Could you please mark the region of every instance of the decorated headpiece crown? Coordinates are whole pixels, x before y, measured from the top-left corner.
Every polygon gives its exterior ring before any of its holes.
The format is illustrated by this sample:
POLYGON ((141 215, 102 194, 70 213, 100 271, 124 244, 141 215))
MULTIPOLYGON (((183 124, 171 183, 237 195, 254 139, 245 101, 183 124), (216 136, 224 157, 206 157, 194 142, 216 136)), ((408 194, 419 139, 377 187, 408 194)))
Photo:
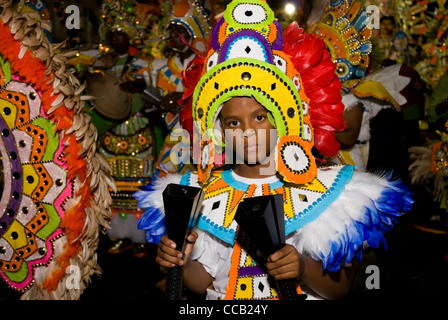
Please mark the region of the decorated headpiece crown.
POLYGON ((331 0, 327 4, 324 10, 324 15, 317 27, 316 34, 324 40, 330 52, 331 57, 337 65, 336 72, 340 80, 344 81, 349 79, 353 76, 363 77, 369 64, 369 55, 372 50, 372 46, 371 41, 372 31, 367 24, 369 17, 362 2, 358 0, 331 0))
POLYGON ((103 40, 106 39, 106 35, 107 31, 120 31, 126 34, 129 38, 131 45, 140 48, 144 46, 144 40, 146 36, 144 24, 140 20, 135 11, 134 4, 128 0, 123 1, 115 0, 104 0, 102 6, 102 23, 100 26, 100 34, 103 40))
POLYGON ((316 175, 317 170, 315 161, 311 153, 314 141, 309 112, 309 99, 305 93, 301 77, 288 56, 283 50, 283 38, 280 24, 275 20, 274 13, 264 0, 234 0, 228 5, 224 15, 214 28, 212 35, 212 48, 205 58, 202 76, 194 91, 192 107, 193 119, 197 125, 197 129, 203 139, 201 143, 201 161, 198 166, 198 177, 201 182, 207 180, 213 165, 213 158, 205 155, 216 146, 222 146, 221 129, 218 117, 223 103, 234 97, 242 96, 253 97, 271 113, 278 132, 278 139, 276 162, 277 171, 283 176, 284 180, 296 183, 305 183, 311 181, 316 175))
POLYGON ((199 51, 205 51, 207 47, 207 43, 209 39, 211 31, 211 26, 208 15, 202 6, 198 2, 194 2, 190 0, 178 0, 173 8, 171 16, 167 26, 174 24, 177 25, 181 25, 185 27, 191 37, 190 44, 193 48, 199 51))

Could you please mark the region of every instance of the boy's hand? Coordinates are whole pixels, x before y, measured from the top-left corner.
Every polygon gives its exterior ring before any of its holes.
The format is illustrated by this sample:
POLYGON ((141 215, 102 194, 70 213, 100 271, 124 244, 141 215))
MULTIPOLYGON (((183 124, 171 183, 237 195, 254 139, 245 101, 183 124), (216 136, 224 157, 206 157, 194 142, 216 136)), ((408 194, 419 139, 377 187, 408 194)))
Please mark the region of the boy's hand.
POLYGON ((299 254, 293 246, 289 245, 285 245, 285 246, 269 256, 266 266, 270 275, 274 277, 276 280, 289 279, 293 279, 298 277, 300 273, 300 259, 299 254))
POLYGON ((185 261, 188 262, 195 243, 199 235, 195 232, 192 232, 187 238, 187 244, 185 250, 185 256, 182 260, 182 253, 176 249, 176 245, 173 241, 169 239, 167 235, 162 236, 161 240, 158 244, 158 247, 156 261, 161 266, 169 268, 173 267, 176 265, 183 266, 185 263, 185 261))

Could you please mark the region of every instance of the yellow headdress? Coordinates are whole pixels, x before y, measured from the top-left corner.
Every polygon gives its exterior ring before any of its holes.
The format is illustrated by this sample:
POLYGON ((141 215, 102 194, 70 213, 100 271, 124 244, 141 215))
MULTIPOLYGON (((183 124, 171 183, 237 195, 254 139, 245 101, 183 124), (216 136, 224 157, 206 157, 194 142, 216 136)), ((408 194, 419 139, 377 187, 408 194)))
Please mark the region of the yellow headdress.
POLYGON ((311 181, 316 175, 317 170, 315 161, 311 153, 313 138, 309 112, 309 100, 304 90, 300 74, 295 68, 288 55, 283 52, 283 40, 281 26, 275 19, 272 11, 264 0, 234 0, 228 5, 223 17, 214 28, 212 35, 212 48, 206 56, 201 78, 194 92, 192 110, 196 128, 202 137, 201 148, 201 160, 198 166, 199 180, 204 182, 208 178, 213 162, 212 152, 216 146, 222 147, 220 123, 217 119, 223 103, 237 96, 252 96, 272 114, 279 136, 276 161, 277 170, 287 182, 304 183, 311 181))

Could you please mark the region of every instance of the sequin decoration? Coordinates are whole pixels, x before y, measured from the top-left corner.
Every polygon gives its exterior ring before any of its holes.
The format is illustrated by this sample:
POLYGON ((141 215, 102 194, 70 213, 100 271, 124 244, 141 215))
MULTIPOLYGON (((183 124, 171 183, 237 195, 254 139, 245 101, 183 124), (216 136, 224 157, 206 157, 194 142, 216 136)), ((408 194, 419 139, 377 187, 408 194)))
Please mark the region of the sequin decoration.
POLYGON ((353 75, 360 77, 365 76, 365 71, 369 63, 369 55, 372 49, 371 39, 372 31, 367 25, 369 17, 362 2, 360 1, 353 1, 344 0, 340 1, 329 1, 325 8, 323 17, 317 26, 316 35, 324 40, 333 60, 337 64, 336 73, 341 81, 349 80, 353 75))
POLYGON ((51 261, 54 251, 53 242, 63 234, 60 226, 64 213, 64 204, 73 194, 72 182, 67 175, 67 167, 64 157, 64 142, 54 123, 42 113, 41 96, 31 85, 21 81, 20 77, 12 75, 9 63, 0 55, 2 73, 10 80, 1 82, 0 103, 0 150, 2 161, 2 192, 0 206, 0 274, 8 285, 20 291, 25 291, 32 285, 34 268, 46 265, 51 261))
POLYGON ((155 139, 153 130, 148 119, 139 113, 135 113, 131 118, 108 131, 100 138, 100 151, 106 158, 111 166, 111 170, 117 186, 117 192, 112 193, 113 200, 112 207, 113 210, 129 210, 135 213, 135 209, 137 201, 133 198, 132 194, 142 186, 148 183, 154 171, 154 165, 156 157, 154 143, 155 139))

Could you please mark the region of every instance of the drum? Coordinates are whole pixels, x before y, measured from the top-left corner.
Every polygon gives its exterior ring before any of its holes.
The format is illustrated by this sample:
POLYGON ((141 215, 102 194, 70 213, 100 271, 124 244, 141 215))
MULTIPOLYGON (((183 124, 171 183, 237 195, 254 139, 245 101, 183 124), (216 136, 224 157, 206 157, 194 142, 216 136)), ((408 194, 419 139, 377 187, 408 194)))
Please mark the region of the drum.
POLYGON ((90 73, 86 79, 86 94, 97 98, 88 102, 93 107, 89 112, 94 123, 100 135, 113 127, 129 118, 132 110, 132 94, 123 90, 119 89, 120 81, 112 72, 90 73))

